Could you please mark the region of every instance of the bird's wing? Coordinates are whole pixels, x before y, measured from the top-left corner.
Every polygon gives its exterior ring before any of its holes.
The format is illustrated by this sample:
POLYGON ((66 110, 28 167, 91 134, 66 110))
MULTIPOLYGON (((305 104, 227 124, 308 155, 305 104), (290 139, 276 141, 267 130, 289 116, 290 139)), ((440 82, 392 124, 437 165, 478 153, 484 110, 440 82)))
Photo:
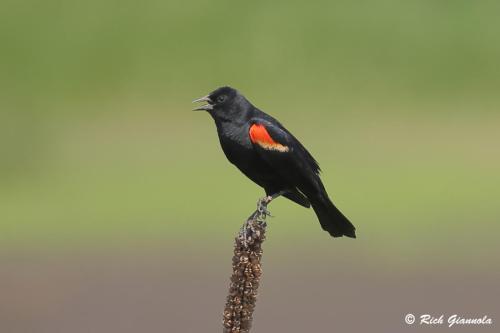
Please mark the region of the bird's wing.
POLYGON ((315 189, 324 188, 319 177, 320 168, 317 162, 299 141, 289 132, 283 127, 270 121, 258 118, 260 119, 252 119, 249 131, 249 137, 255 149, 262 158, 278 173, 283 177, 293 183, 306 183, 310 186, 312 185, 315 189))

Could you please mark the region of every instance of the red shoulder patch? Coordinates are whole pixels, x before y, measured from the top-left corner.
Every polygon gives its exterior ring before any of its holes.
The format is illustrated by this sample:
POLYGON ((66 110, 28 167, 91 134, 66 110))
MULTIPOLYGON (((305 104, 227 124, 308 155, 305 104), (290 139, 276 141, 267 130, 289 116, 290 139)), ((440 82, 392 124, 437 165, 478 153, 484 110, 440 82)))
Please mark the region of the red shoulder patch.
POLYGON ((250 128, 249 132, 251 140, 254 143, 258 143, 260 142, 270 144, 278 144, 271 137, 264 126, 260 124, 253 124, 250 128))
POLYGON ((274 150, 282 152, 288 152, 289 148, 273 140, 266 129, 264 125, 258 124, 254 124, 250 127, 249 132, 250 138, 253 143, 259 145, 263 148, 269 150, 274 150))

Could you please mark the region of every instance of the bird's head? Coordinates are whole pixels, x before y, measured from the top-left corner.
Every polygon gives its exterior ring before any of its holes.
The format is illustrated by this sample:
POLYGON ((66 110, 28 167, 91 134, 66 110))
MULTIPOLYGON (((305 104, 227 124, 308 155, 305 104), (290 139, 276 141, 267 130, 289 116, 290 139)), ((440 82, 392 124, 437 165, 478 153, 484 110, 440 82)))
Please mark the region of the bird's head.
POLYGON ((193 102, 203 102, 208 103, 194 109, 195 112, 200 110, 209 112, 215 120, 232 120, 242 117, 250 109, 251 105, 236 89, 226 86, 215 90, 208 95, 193 101, 193 102))

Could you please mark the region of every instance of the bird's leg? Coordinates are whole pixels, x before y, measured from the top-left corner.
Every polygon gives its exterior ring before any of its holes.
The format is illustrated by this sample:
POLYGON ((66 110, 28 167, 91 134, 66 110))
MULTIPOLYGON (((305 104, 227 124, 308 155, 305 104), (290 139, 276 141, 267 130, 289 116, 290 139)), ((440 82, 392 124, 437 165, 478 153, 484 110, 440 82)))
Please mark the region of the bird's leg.
POLYGON ((273 200, 271 196, 267 196, 258 200, 257 204, 257 208, 256 213, 259 213, 256 215, 265 216, 269 216, 270 214, 267 208, 267 205, 273 200))
POLYGON ((257 212, 258 212, 262 215, 266 216, 270 216, 270 212, 267 209, 268 204, 272 203, 270 202, 272 201, 285 193, 285 191, 282 191, 269 195, 260 199, 259 200, 257 204, 257 212))
POLYGON ((270 195, 269 195, 259 199, 257 203, 257 210, 253 213, 251 215, 246 221, 243 226, 243 230, 244 242, 245 246, 247 245, 248 229, 251 228, 250 221, 254 221, 257 219, 265 220, 266 216, 271 216, 269 211, 267 208, 268 204, 272 201, 285 193, 285 191, 281 191, 270 195))

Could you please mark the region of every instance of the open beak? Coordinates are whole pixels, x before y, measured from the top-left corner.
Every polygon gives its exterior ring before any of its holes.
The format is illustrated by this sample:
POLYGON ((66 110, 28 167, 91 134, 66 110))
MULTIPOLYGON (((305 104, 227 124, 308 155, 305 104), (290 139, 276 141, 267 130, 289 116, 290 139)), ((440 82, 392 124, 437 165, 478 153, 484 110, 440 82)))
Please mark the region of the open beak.
POLYGON ((200 111, 198 110, 208 111, 213 109, 212 101, 209 97, 208 95, 197 99, 193 101, 193 103, 202 102, 207 102, 208 104, 203 105, 192 110, 195 111, 200 111))

